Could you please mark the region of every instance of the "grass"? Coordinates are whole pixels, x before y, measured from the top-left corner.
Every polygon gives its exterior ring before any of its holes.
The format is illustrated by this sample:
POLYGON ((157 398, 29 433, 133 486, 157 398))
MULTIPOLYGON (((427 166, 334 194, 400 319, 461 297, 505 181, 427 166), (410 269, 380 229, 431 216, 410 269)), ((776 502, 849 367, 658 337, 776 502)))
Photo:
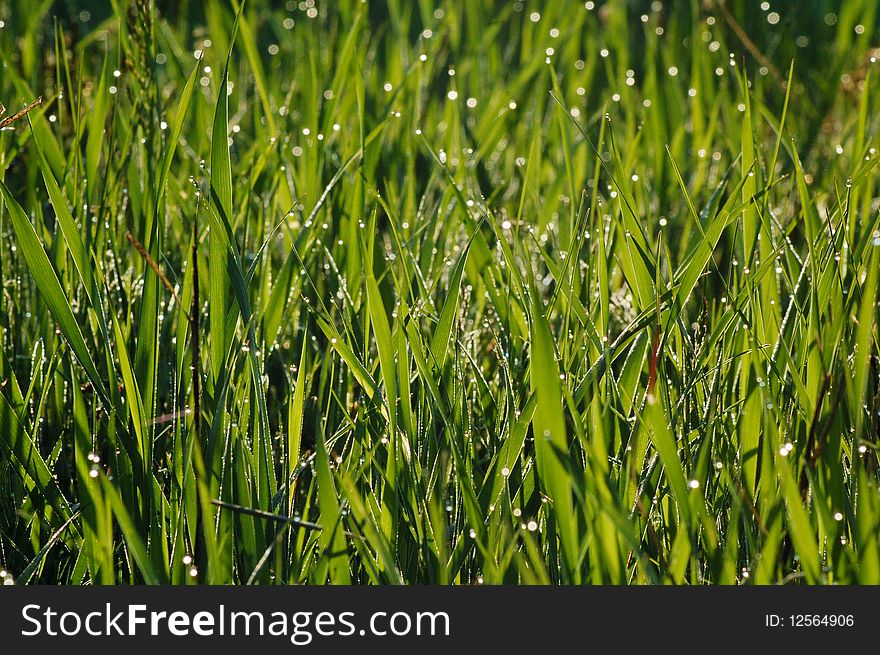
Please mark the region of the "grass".
POLYGON ((9 583, 370 583, 775 584, 880 583, 880 412, 878 148, 877 3, 873 0, 804 3, 700 2, 285 2, 17 2, 0 6, 0 98, 13 113, 41 96, 44 101, 0 130, 0 342, 0 565, 9 583))

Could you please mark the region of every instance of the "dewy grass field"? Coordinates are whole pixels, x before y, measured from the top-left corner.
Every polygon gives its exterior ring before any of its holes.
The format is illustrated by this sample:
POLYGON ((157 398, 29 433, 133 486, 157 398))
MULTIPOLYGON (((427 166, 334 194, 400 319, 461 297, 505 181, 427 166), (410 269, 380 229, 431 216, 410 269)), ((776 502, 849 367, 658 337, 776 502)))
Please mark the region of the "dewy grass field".
POLYGON ((99 2, 8 0, 0 4, 0 97, 8 119, 41 96, 43 101, 0 131, 0 317, 0 574, 7 583, 353 583, 880 584, 878 274, 880 267, 877 0, 629 2, 267 2, 99 2))

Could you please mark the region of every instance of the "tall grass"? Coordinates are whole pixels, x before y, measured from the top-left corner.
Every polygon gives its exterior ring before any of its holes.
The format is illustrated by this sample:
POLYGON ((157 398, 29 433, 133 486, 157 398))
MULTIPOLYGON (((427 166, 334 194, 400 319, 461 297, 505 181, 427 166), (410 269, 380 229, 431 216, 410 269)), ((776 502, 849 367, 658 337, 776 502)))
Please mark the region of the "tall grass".
POLYGON ((0 335, 0 560, 6 581, 75 584, 148 583, 670 583, 677 584, 880 583, 880 499, 877 488, 880 411, 878 151, 877 4, 872 0, 803 3, 703 2, 321 2, 39 3, 17 0, 0 7, 0 98, 12 113, 41 95, 45 101, 0 131, 0 335))

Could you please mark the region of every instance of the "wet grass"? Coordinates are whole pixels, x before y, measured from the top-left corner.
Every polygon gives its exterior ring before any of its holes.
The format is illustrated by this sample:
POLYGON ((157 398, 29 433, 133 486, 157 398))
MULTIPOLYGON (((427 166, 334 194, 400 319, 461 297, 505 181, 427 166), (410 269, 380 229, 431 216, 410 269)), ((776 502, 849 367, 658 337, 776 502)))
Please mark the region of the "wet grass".
POLYGON ((43 100, 0 131, 0 341, 0 559, 5 581, 23 583, 672 583, 677 584, 880 583, 878 272, 880 268, 877 155, 877 6, 874 0, 805 3, 691 2, 303 2, 159 3, 133 3, 15 2, 0 7, 0 98, 12 114, 42 95, 43 100))

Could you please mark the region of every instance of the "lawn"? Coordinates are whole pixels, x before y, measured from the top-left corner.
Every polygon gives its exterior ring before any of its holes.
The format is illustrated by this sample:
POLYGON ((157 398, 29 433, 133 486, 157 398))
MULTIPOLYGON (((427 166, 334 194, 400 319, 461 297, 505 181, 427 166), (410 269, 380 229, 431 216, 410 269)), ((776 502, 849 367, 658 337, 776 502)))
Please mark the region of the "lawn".
POLYGON ((0 575, 5 583, 98 584, 880 584, 880 288, 879 21, 877 0, 738 0, 550 2, 180 0, 8 0, 0 3, 0 196, 0 575))

